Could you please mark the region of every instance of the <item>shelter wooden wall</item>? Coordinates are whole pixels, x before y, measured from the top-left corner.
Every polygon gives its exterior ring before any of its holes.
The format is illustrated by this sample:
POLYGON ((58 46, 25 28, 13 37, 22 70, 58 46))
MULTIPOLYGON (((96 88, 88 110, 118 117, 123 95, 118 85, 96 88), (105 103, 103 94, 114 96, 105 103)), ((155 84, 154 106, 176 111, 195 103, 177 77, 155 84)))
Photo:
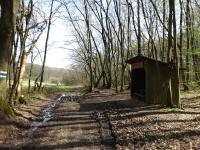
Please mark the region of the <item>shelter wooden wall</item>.
POLYGON ((154 62, 148 62, 150 61, 146 62, 145 63, 146 81, 146 93, 145 98, 146 96, 146 102, 149 103, 158 104, 156 103, 163 104, 167 104, 167 101, 168 103, 170 97, 169 84, 169 78, 170 80, 169 74, 169 70, 166 66, 166 65, 154 62))

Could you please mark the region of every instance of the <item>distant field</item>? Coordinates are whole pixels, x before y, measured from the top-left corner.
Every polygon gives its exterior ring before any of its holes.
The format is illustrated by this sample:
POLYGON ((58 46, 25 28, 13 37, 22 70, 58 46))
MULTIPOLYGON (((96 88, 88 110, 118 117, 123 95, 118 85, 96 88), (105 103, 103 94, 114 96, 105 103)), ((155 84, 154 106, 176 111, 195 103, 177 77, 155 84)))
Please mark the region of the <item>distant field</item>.
MULTIPOLYGON (((67 91, 72 89, 81 88, 84 86, 82 85, 66 85, 62 84, 58 85, 54 83, 46 82, 43 84, 44 86, 43 92, 51 93, 52 92, 62 92, 67 91)), ((27 91, 28 85, 28 81, 24 81, 23 84, 24 88, 23 86, 24 91, 27 91)), ((32 89, 34 85, 34 81, 31 81, 31 87, 32 89)))

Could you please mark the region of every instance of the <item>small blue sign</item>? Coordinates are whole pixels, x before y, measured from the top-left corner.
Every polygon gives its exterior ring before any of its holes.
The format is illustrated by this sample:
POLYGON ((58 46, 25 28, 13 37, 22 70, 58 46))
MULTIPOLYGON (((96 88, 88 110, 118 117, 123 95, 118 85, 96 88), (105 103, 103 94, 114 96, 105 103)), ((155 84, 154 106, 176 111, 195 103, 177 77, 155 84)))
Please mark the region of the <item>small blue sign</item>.
POLYGON ((0 71, 0 78, 6 78, 7 76, 7 72, 5 71, 0 71))

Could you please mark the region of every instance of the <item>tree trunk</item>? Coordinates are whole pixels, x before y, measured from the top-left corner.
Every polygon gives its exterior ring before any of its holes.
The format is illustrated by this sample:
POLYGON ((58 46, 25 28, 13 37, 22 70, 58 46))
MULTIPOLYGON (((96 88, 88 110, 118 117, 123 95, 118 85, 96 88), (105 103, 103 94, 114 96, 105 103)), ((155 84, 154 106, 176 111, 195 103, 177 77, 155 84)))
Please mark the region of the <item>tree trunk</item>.
MULTIPOLYGON (((9 0, 1 0, 0 3, 1 7, 0 30, 0 72, 5 74, 2 76, 0 76, 0 87, 4 87, 6 90, 6 80, 8 64, 9 58, 12 48, 14 33, 15 19, 15 15, 17 8, 17 2, 19 1, 9 0)), ((12 106, 12 101, 9 101, 10 105, 12 106)), ((5 93, 0 93, 3 94, 7 94, 5 93)))
MULTIPOLYGON (((182 47, 183 49, 183 33, 182 29, 183 25, 183 1, 181 0, 179 0, 180 8, 180 41, 179 42, 180 46, 179 44, 180 56, 180 67, 183 68, 184 67, 183 58, 182 47)), ((180 72, 182 79, 183 85, 185 81, 185 74, 183 70, 182 72, 180 72)))
MULTIPOLYGON (((166 20, 166 2, 167 1, 163 0, 163 22, 164 26, 163 24, 162 38, 163 38, 162 45, 162 51, 164 57, 165 55, 165 49, 166 51, 165 44, 165 27, 164 27, 166 20)), ((165 59, 166 58, 162 57, 162 60, 165 61, 165 59)))
POLYGON ((84 0, 84 5, 85 15, 85 19, 87 34, 87 47, 88 63, 89 74, 90 82, 89 89, 87 89, 91 92, 93 89, 93 76, 92 61, 92 50, 91 35, 90 22, 88 8, 87 2, 88 1, 84 0))
MULTIPOLYGON (((173 7, 171 3, 173 3, 172 1, 174 0, 169 0, 169 12, 168 27, 168 47, 167 58, 167 62, 170 63, 171 59, 172 43, 172 23, 173 15, 172 17, 173 12, 173 8, 171 7, 173 7)), ((168 99, 168 106, 172 106, 172 79, 171 81, 172 75, 172 69, 170 72, 169 87, 169 95, 170 97, 168 99)))
POLYGON ((31 65, 29 73, 29 77, 28 86, 28 93, 30 93, 31 89, 31 81, 33 69, 33 60, 34 62, 33 51, 31 54, 31 65))
POLYGON ((47 34, 45 44, 45 49, 43 61, 42 65, 41 76, 40 78, 39 91, 42 87, 42 85, 44 81, 44 76, 46 61, 47 54, 48 44, 50 31, 51 27, 51 23, 52 19, 53 11, 54 0, 52 0, 51 3, 50 13, 48 23, 47 34))
POLYGON ((138 55, 141 55, 141 33, 140 20, 140 0, 137 0, 137 10, 138 24, 138 33, 137 37, 138 47, 138 55))
MULTIPOLYGON (((170 81, 169 85, 171 86, 170 91, 170 102, 171 100, 170 106, 173 106, 180 107, 180 98, 179 81, 179 65, 177 49, 176 32, 176 22, 175 5, 175 0, 169 0, 169 31, 171 32, 168 32, 168 44, 169 42, 168 49, 169 53, 173 52, 173 61, 171 65, 172 65, 171 72, 172 72, 171 74, 170 81), (172 40, 172 27, 173 29, 173 43, 172 40), (173 77, 172 75, 173 73, 173 77)), ((167 59, 170 60, 170 57, 167 59)))
POLYGON ((186 55, 186 69, 187 73, 186 78, 187 84, 189 84, 190 75, 189 74, 190 69, 189 62, 189 57, 190 43, 190 29, 191 25, 190 20, 190 8, 189 3, 190 5, 190 0, 186 0, 186 50, 187 48, 186 55))
POLYGON ((30 52, 23 51, 22 58, 21 59, 20 68, 18 81, 17 94, 18 95, 20 96, 22 93, 23 82, 23 78, 25 73, 26 65, 29 53, 30 52))

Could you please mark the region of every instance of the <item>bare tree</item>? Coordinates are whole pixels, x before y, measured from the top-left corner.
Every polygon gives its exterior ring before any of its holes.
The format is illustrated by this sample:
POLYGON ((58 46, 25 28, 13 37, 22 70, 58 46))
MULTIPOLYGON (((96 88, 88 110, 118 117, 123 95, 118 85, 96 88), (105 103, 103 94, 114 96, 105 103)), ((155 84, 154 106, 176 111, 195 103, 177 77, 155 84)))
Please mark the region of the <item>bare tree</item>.
POLYGON ((51 3, 50 9, 50 13, 48 19, 47 32, 45 44, 45 49, 44 56, 43 60, 41 73, 40 76, 40 81, 39 90, 41 89, 44 79, 45 66, 46 62, 47 52, 48 48, 48 44, 50 32, 52 21, 53 14, 53 10, 54 2, 56 0, 52 0, 51 3))
POLYGON ((40 22, 39 22, 34 18, 33 13, 33 2, 32 0, 28 1, 27 6, 24 0, 21 0, 20 2, 19 9, 20 7, 19 12, 16 21, 16 29, 14 43, 14 48, 12 54, 12 59, 13 81, 12 85, 10 88, 10 95, 9 99, 12 100, 14 95, 15 95, 15 99, 16 98, 22 94, 23 78, 25 73, 25 69, 27 61, 29 55, 32 51, 34 49, 35 45, 39 39, 45 28, 46 21, 44 20, 40 22), (19 55, 16 54, 19 53, 19 55))

